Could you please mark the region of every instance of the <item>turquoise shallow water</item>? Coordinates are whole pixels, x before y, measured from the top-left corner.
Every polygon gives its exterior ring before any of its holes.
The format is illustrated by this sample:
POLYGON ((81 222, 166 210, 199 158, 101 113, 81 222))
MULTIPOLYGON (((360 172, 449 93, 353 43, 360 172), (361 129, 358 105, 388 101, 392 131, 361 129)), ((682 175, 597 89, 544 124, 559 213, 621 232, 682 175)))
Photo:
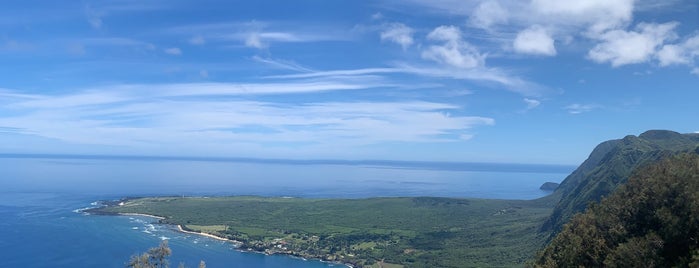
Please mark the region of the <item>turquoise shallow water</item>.
POLYGON ((282 256, 272 256, 236 251, 231 244, 199 236, 179 233, 170 226, 153 224, 153 219, 146 217, 84 215, 75 210, 90 206, 93 201, 140 195, 246 195, 355 198, 381 196, 441 196, 522 199, 532 199, 546 195, 537 186, 546 181, 561 181, 567 174, 548 170, 523 172, 448 170, 336 165, 294 165, 259 163, 232 163, 189 161, 136 161, 90 160, 0 159, 2 174, 0 180, 0 267, 123 267, 130 256, 157 245, 163 239, 168 239, 173 251, 171 263, 175 268, 181 261, 193 268, 203 259, 207 262, 207 267, 289 267, 306 268, 343 266, 282 256))

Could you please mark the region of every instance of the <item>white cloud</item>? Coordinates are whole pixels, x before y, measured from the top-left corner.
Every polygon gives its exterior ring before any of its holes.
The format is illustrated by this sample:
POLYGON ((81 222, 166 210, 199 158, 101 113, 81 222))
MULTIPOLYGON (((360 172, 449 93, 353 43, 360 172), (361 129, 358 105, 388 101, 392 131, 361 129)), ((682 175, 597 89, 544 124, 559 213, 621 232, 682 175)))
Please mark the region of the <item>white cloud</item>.
POLYGON ((422 58, 427 59, 459 68, 466 69, 478 67, 484 65, 486 56, 480 53, 477 48, 462 39, 461 30, 455 26, 441 26, 436 28, 428 34, 427 39, 444 43, 440 45, 431 45, 422 52, 422 58))
POLYGON ((668 41, 675 39, 676 35, 674 29, 678 24, 674 22, 661 24, 641 23, 637 25, 635 31, 615 30, 611 30, 603 33, 596 38, 602 42, 591 49, 588 54, 589 58, 596 62, 601 63, 609 62, 612 66, 616 67, 629 64, 641 63, 646 62, 653 58, 663 44, 668 41))
POLYGON ((552 56, 556 55, 556 50, 554 44, 554 40, 546 29, 538 25, 534 25, 518 33, 514 41, 513 46, 516 52, 527 54, 541 55, 552 56))
POLYGON ((433 102, 312 102, 296 104, 248 101, 235 101, 204 97, 220 91, 207 88, 205 84, 181 84, 168 86, 128 85, 94 89, 70 95, 39 95, 28 98, 5 99, 11 103, 0 106, 0 125, 15 132, 25 133, 75 144, 85 144, 163 149, 176 145, 180 148, 215 148, 221 153, 226 153, 243 144, 253 145, 257 148, 270 144, 287 144, 294 148, 302 144, 319 144, 325 146, 345 146, 366 145, 384 142, 451 142, 460 141, 472 127, 494 125, 494 119, 477 116, 453 116, 448 111, 459 110, 459 106, 433 102), (173 96, 188 96, 192 98, 167 98, 173 96))
POLYGON ((261 49, 266 47, 266 45, 262 43, 261 39, 258 33, 250 33, 246 39, 245 40, 245 45, 249 47, 261 49))
POLYGON ((281 59, 264 58, 256 55, 250 58, 253 60, 279 69, 282 69, 300 72, 313 72, 313 70, 306 67, 300 65, 292 61, 280 60, 281 59))
POLYGON ((305 37, 300 37, 293 33, 287 32, 251 32, 246 35, 244 41, 245 45, 249 47, 261 49, 268 47, 269 43, 274 42, 306 42, 315 41, 314 37, 309 36, 305 37))
POLYGON ((658 51, 657 56, 660 66, 667 66, 675 64, 688 64, 691 62, 689 57, 684 53, 686 53, 682 47, 678 45, 672 44, 664 45, 660 51, 658 51))
POLYGON ((480 3, 475 9, 472 14, 469 18, 469 22, 472 26, 485 29, 489 29, 494 26, 498 24, 506 24, 509 19, 509 12, 497 1, 485 1, 480 3))
POLYGON ((461 31, 458 27, 454 26, 439 26, 429 33, 427 37, 428 39, 437 41, 454 42, 460 42, 462 38, 461 31))
MULTIPOLYGON (((568 1, 546 0, 533 0, 531 6, 533 10, 536 14, 533 20, 550 21, 554 24, 563 25, 573 25, 587 27, 594 33, 599 33, 610 29, 614 29, 624 25, 632 19, 635 0, 616 0, 612 1, 606 0, 588 0, 568 1)), ((525 16, 533 16, 530 14, 521 14, 525 16)))
POLYGON ((380 74, 391 74, 400 73, 430 77, 491 82, 499 85, 508 90, 527 96, 536 96, 541 95, 545 88, 512 75, 498 69, 479 67, 481 68, 463 69, 457 67, 443 66, 436 67, 432 66, 416 66, 405 64, 400 64, 389 68, 371 68, 342 70, 320 71, 310 71, 305 73, 297 74, 266 76, 266 78, 279 79, 285 79, 343 77, 361 77, 366 76, 371 77, 375 77, 380 74))
POLYGON ((181 49, 177 48, 178 47, 174 47, 172 48, 168 48, 163 50, 166 54, 175 55, 181 55, 182 53, 181 49))
POLYGON ((691 73, 699 76, 699 68, 696 67, 692 69, 691 72, 691 73))
POLYGON ((197 35, 199 36, 195 36, 189 39, 189 43, 193 45, 204 45, 206 43, 206 39, 204 37, 197 35))
POLYGON ((187 83, 165 84, 126 84, 88 89, 76 94, 53 96, 44 96, 40 95, 24 100, 14 102, 11 106, 18 108, 31 108, 42 109, 85 106, 97 106, 126 101, 132 98, 181 97, 210 96, 241 96, 293 94, 350 90, 357 90, 371 88, 385 88, 391 86, 374 78, 364 80, 359 77, 352 77, 348 79, 334 78, 279 82, 275 83, 187 83))
POLYGON ((583 0, 575 1, 543 0, 520 1, 514 0, 480 0, 467 2, 452 0, 408 0, 399 2, 411 4, 425 10, 448 16, 461 16, 468 21, 469 26, 486 29, 486 35, 476 37, 494 43, 501 43, 503 48, 514 47, 513 52, 543 55, 555 55, 557 51, 556 45, 578 45, 571 43, 579 40, 581 44, 591 44, 587 58, 599 63, 609 63, 615 66, 648 62, 657 58, 663 66, 674 64, 686 64, 690 62, 686 53, 670 46, 659 55, 658 51, 675 38, 675 23, 643 23, 633 26, 634 12, 639 6, 646 8, 660 5, 663 9, 669 5, 660 1, 618 0, 583 0), (513 30, 521 31, 517 36, 511 34, 513 30))
POLYGON ((539 100, 527 98, 524 98, 523 100, 526 104, 527 105, 526 109, 528 110, 533 109, 539 106, 541 103, 539 100))
POLYGON ((209 76, 209 74, 207 70, 200 70, 199 72, 199 76, 202 78, 208 78, 209 76))
POLYGON ((684 41, 680 43, 664 45, 662 49, 658 52, 657 57, 659 61, 660 66, 667 66, 675 64, 683 64, 690 65, 694 62, 694 58, 699 56, 699 33, 695 34, 695 35, 688 38, 684 41))
POLYGON ((233 21, 229 22, 186 25, 174 27, 163 30, 164 33, 172 35, 178 35, 188 39, 189 43, 195 45, 202 45, 208 42, 221 42, 219 43, 234 42, 237 46, 240 42, 247 46, 257 48, 265 48, 275 42, 286 43, 318 42, 323 41, 347 41, 353 38, 352 34, 348 34, 349 29, 339 28, 333 26, 310 24, 305 24, 290 22, 279 23, 260 21, 233 21))
POLYGON ((399 44, 405 50, 414 43, 413 35, 414 31, 413 29, 401 23, 392 23, 384 26, 386 28, 380 33, 380 37, 382 41, 387 40, 399 44))
POLYGON ((379 20, 384 18, 384 16, 381 12, 377 12, 373 14, 372 13, 371 19, 374 20, 379 20))
POLYGON ((579 114, 589 112, 593 110, 597 109, 600 107, 598 105, 590 104, 572 104, 565 107, 564 108, 571 114, 579 114))

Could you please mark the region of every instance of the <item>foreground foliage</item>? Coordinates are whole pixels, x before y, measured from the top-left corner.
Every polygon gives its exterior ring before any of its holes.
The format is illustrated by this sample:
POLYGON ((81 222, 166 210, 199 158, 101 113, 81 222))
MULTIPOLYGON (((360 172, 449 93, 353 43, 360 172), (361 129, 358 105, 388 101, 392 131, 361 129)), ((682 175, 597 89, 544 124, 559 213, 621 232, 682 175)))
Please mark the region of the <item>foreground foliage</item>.
MULTIPOLYGON (((167 258, 172 254, 172 252, 168 245, 168 240, 164 240, 158 247, 151 248, 147 252, 137 255, 132 256, 126 266, 133 268, 169 268, 169 262, 167 258)), ((206 268, 205 262, 201 260, 198 268, 206 268)), ((179 268, 183 268, 185 267, 183 263, 180 263, 179 268)))
POLYGON ((659 162, 648 167, 638 170, 628 182, 607 198, 598 204, 590 206, 585 213, 576 215, 539 255, 534 266, 541 267, 672 267, 699 267, 699 154, 683 154, 659 162))
POLYGON ((205 232, 242 242, 241 249, 277 254, 288 254, 308 258, 317 258, 362 266, 369 266, 377 264, 395 264, 413 267, 515 266, 520 266, 542 246, 547 236, 539 234, 537 230, 551 211, 550 205, 534 201, 463 199, 423 197, 411 198, 321 199, 242 197, 191 198, 162 197, 127 200, 122 206, 111 206, 101 209, 100 213, 143 213, 164 217, 163 223, 180 225, 187 230, 205 232))

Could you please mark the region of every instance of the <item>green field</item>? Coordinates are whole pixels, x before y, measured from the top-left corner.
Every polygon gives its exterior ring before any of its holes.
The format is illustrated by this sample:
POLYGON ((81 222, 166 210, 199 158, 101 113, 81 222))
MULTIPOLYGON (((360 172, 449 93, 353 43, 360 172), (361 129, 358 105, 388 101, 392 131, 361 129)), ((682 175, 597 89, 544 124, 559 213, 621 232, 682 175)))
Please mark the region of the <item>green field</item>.
POLYGON ((318 258, 369 267, 401 267, 453 267, 476 266, 521 266, 526 260, 531 259, 544 242, 547 235, 538 233, 539 228, 552 211, 552 204, 536 201, 437 198, 431 197, 401 198, 341 199, 319 199, 240 197, 190 198, 160 197, 127 200, 123 206, 110 206, 94 212, 107 213, 145 213, 164 217, 163 223, 180 225, 189 230, 209 233, 243 242, 241 248, 270 253, 288 254, 309 258, 318 258))

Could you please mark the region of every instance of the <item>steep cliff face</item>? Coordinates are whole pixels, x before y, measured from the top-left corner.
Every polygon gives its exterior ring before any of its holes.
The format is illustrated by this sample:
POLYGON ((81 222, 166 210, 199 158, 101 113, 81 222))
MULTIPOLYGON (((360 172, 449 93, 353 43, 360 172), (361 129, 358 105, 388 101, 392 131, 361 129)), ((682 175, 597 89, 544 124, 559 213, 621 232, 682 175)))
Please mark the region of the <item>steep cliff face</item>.
POLYGON ((699 267, 699 242, 696 238, 699 234, 699 159, 699 155, 693 152, 679 154, 653 163, 635 170, 627 182, 601 201, 587 208, 584 213, 576 214, 538 255, 531 266, 536 267, 699 267))
POLYGON ((613 191, 620 185, 626 182, 631 172, 637 168, 678 153, 695 151, 699 145, 699 135, 693 134, 682 134, 675 132, 663 130, 652 130, 643 133, 637 137, 630 135, 618 140, 611 140, 602 143, 595 148, 586 161, 565 179, 551 197, 559 199, 551 216, 542 227, 542 231, 552 231, 556 233, 575 213, 582 212, 590 202, 596 202, 613 191))

